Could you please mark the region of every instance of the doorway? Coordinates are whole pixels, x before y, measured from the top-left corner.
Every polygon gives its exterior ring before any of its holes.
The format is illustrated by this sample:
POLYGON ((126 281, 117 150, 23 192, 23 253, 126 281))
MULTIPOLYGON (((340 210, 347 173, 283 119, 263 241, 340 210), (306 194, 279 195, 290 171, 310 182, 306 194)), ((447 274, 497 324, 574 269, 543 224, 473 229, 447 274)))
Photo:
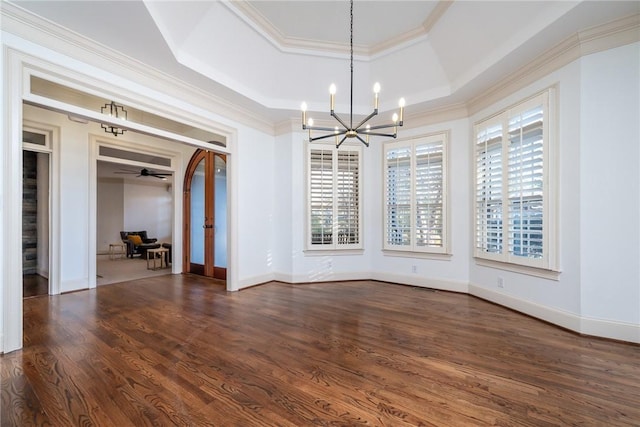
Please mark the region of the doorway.
POLYGON ((50 294, 50 229, 51 201, 50 192, 52 132, 34 124, 23 124, 22 140, 23 144, 22 162, 22 254, 23 298, 45 295, 50 294))
POLYGON ((200 149, 195 152, 190 161, 185 175, 184 188, 184 213, 185 229, 183 251, 184 257, 183 272, 192 273, 226 281, 227 271, 227 166, 226 155, 200 149))

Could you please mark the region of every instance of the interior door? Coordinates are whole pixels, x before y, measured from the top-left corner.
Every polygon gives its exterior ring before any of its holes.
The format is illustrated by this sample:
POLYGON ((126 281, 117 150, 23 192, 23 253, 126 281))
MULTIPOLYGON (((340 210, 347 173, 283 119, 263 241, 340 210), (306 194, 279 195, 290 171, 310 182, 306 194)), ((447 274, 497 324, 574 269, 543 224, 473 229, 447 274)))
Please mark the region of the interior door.
POLYGON ((202 150, 198 150, 192 157, 187 170, 184 187, 184 210, 185 232, 183 271, 219 279, 226 280, 226 252, 227 244, 226 215, 227 210, 226 155, 202 150))

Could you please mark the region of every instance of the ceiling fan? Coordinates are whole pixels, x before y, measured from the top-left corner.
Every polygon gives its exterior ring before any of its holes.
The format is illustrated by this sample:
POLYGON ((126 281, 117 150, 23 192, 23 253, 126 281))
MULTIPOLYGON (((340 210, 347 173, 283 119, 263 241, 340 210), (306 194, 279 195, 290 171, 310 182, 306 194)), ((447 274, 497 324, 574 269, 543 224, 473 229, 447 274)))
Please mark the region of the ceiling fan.
POLYGON ((139 171, 134 171, 122 169, 124 170, 120 172, 113 172, 116 174, 136 174, 136 177, 155 177, 164 180, 168 179, 165 177, 173 175, 169 172, 155 172, 148 169, 144 168, 139 171))

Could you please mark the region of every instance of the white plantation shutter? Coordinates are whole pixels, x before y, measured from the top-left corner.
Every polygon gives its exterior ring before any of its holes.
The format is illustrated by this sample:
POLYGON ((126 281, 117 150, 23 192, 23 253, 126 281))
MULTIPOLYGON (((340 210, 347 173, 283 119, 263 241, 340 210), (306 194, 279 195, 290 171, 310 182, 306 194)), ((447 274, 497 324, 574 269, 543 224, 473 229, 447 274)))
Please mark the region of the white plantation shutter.
POLYGON ((476 247, 478 251, 489 253, 502 253, 502 199, 503 195, 502 186, 502 126, 498 123, 489 123, 477 128, 476 136, 476 247))
POLYGON ((359 229, 359 216, 360 212, 359 193, 360 184, 359 179, 360 175, 359 170, 359 152, 355 151, 338 151, 337 164, 337 245, 350 244, 356 244, 360 242, 359 229))
POLYGON ((557 268, 554 234, 549 231, 555 227, 556 216, 551 215, 554 196, 549 183, 552 177, 548 167, 552 154, 550 148, 549 99, 552 89, 484 122, 475 125, 475 148, 476 236, 475 257, 553 270, 557 268))
POLYGON ((414 204, 415 218, 415 244, 420 247, 443 247, 444 220, 443 213, 443 141, 435 141, 428 144, 415 146, 415 200, 414 204))
POLYGON ((412 187, 411 180, 411 146, 388 149, 386 157, 386 189, 385 193, 386 203, 386 245, 410 247, 411 243, 411 196, 412 187))
POLYGON ((385 160, 384 165, 385 175, 384 250, 443 253, 447 252, 446 225, 446 153, 445 149, 447 134, 443 133, 400 143, 392 142, 385 145, 385 160))
POLYGON ((542 104, 509 119, 508 187, 509 197, 508 217, 509 221, 509 252, 515 256, 541 258, 543 253, 543 181, 544 177, 543 162, 543 113, 542 104))
POLYGON ((307 249, 361 249, 361 205, 360 201, 361 193, 360 183, 361 161, 361 148, 342 146, 340 150, 332 146, 321 144, 309 144, 308 179, 308 227, 309 231, 307 249))
POLYGON ((310 171, 309 186, 310 206, 311 240, 312 245, 332 245, 333 215, 333 153, 331 149, 312 149, 310 152, 310 171))

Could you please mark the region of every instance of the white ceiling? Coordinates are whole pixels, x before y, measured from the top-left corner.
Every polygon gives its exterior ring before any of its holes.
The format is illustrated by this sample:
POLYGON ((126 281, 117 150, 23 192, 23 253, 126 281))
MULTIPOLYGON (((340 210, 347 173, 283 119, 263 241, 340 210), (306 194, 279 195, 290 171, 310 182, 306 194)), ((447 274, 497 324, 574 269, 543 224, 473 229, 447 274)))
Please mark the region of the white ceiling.
MULTIPOLYGON (((336 111, 347 111, 349 99, 349 1, 153 1, 18 1, 14 3, 34 13, 226 100, 274 122, 297 116, 300 101, 307 101, 311 111, 326 112, 328 105, 328 85, 333 82, 338 86, 336 111)), ((371 108, 371 87, 376 80, 382 84, 381 111, 394 109, 400 95, 406 97, 408 113, 442 107, 466 101, 478 95, 561 42, 585 29, 640 12, 640 1, 386 1, 356 0, 354 7, 354 112, 365 115, 371 108)))

